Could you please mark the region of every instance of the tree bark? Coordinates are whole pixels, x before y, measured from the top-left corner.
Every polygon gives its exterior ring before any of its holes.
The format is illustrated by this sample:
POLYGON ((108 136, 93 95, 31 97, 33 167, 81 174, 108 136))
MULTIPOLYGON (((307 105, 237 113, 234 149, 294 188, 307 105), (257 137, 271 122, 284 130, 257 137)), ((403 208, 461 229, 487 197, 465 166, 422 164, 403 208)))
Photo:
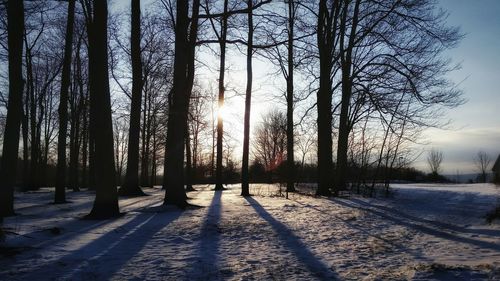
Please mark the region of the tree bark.
POLYGON ((93 219, 104 219, 119 216, 118 196, 116 186, 115 164, 114 162, 113 133, 109 84, 107 42, 107 1, 93 0, 93 18, 88 26, 89 46, 90 114, 91 119, 92 137, 94 138, 95 154, 99 159, 94 159, 94 167, 96 190, 96 195, 92 210, 86 218, 93 219))
POLYGON ((295 191, 295 172, 294 149, 294 121, 293 117, 294 101, 294 61, 293 57, 294 37, 295 5, 294 0, 288 0, 288 66, 287 87, 286 89, 287 93, 286 97, 287 103, 287 156, 287 191, 291 192, 295 191))
POLYGON ((321 0, 319 6, 318 29, 317 35, 320 63, 320 81, 319 89, 317 93, 318 127, 318 184, 317 195, 327 196, 331 195, 330 188, 332 184, 332 173, 333 169, 332 150, 332 115, 331 78, 330 78, 332 66, 331 47, 331 26, 328 17, 327 0, 321 0))
POLYGON ((139 186, 139 150, 140 128, 142 89, 142 67, 140 43, 141 38, 140 21, 140 0, 132 0, 131 3, 131 39, 132 81, 132 96, 130 114, 130 119, 128 145, 127 163, 125 179, 123 184, 119 190, 119 194, 123 196, 144 196, 145 194, 139 186))
POLYGON ((337 165, 335 191, 336 195, 338 191, 347 189, 346 177, 347 169, 347 162, 348 140, 351 129, 351 125, 349 121, 349 111, 352 94, 352 79, 351 75, 352 59, 352 55, 357 29, 360 0, 356 0, 353 15, 352 23, 347 46, 344 47, 344 40, 347 30, 347 16, 349 1, 345 1, 344 6, 344 12, 340 28, 340 55, 342 75, 342 91, 341 108, 339 124, 339 131, 337 149, 337 165))
POLYGON ((253 10, 252 8, 253 4, 253 0, 247 0, 248 10, 248 40, 247 53, 247 79, 246 92, 245 103, 244 126, 243 152, 242 161, 242 174, 241 178, 242 182, 241 189, 241 196, 250 196, 249 187, 249 157, 250 125, 251 103, 253 72, 252 67, 253 45, 253 10))
MULTIPOLYGON (((227 29, 228 15, 227 17, 228 5, 228 0, 224 0, 224 13, 221 24, 221 32, 219 46, 220 44, 220 62, 219 77, 218 86, 219 90, 218 101, 218 109, 221 110, 224 105, 224 100, 225 90, 224 86, 225 66, 226 47, 227 29)), ((215 190, 223 190, 223 164, 222 166, 223 158, 223 120, 221 115, 217 113, 217 125, 216 164, 216 181, 215 190)))
POLYGON ((195 191, 195 190, 192 185, 192 174, 193 176, 192 169, 191 152, 190 137, 189 130, 188 128, 186 135, 185 142, 186 156, 186 160, 185 175, 184 173, 185 179, 186 191, 195 191))
POLYGON ((68 8, 66 32, 65 37, 65 44, 61 84, 59 106, 58 110, 59 118, 58 146, 57 163, 57 170, 54 203, 58 204, 67 202, 66 201, 66 140, 68 117, 68 94, 70 83, 73 35, 74 15, 75 7, 75 0, 69 0, 68 8))
POLYGON ((199 5, 199 0, 194 0, 193 5, 191 32, 188 34, 189 21, 187 0, 177 0, 177 14, 175 30, 175 42, 174 75, 167 127, 167 137, 165 149, 164 181, 163 186, 165 190, 165 195, 164 204, 172 204, 184 209, 188 205, 186 193, 184 186, 183 168, 184 160, 185 137, 187 132, 187 118, 189 107, 189 101, 191 92, 189 70, 194 71, 194 51, 195 45, 190 43, 196 40, 199 5))
POLYGON ((14 215, 14 186, 16 182, 17 163, 18 157, 20 126, 22 115, 23 82, 22 71, 23 37, 24 25, 24 14, 23 1, 17 0, 9 0, 7 3, 7 8, 8 50, 8 55, 9 63, 8 67, 9 75, 9 96, 5 129, 4 134, 2 155, 0 171, 0 218, 8 216, 14 215))

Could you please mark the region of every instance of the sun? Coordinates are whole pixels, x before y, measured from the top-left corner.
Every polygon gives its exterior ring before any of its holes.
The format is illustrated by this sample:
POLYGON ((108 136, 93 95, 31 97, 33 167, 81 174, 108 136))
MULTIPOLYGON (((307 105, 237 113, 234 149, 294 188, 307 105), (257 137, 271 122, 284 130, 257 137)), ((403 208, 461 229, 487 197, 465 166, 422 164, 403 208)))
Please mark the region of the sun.
POLYGON ((228 111, 230 111, 226 105, 222 105, 222 106, 218 108, 215 115, 216 118, 220 117, 222 120, 226 120, 231 117, 230 116, 231 113, 228 111))

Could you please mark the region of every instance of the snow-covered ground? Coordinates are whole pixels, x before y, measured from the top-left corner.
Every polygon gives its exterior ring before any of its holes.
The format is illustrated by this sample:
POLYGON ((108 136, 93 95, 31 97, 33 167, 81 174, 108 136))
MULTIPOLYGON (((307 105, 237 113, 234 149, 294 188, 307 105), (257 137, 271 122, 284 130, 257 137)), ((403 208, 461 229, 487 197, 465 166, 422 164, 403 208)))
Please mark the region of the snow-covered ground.
POLYGON ((239 197, 239 185, 229 186, 229 190, 214 192, 207 186, 196 186, 198 191, 189 193, 191 203, 204 207, 180 211, 173 208, 161 209, 163 193, 160 189, 145 189, 152 196, 120 200, 120 207, 125 214, 120 218, 104 221, 90 221, 78 219, 89 212, 94 197, 90 192, 68 193, 71 204, 51 205, 53 191, 47 188, 37 192, 16 194, 16 209, 19 215, 5 220, 8 235, 3 247, 14 247, 11 256, 0 256, 0 280, 337 280, 500 280, 500 223, 496 220, 489 226, 483 216, 497 205, 500 191, 492 185, 393 185, 394 197, 373 199, 356 197, 338 199, 321 198, 291 193, 288 199, 277 196, 277 186, 253 185, 250 191, 257 196, 247 198, 239 197))

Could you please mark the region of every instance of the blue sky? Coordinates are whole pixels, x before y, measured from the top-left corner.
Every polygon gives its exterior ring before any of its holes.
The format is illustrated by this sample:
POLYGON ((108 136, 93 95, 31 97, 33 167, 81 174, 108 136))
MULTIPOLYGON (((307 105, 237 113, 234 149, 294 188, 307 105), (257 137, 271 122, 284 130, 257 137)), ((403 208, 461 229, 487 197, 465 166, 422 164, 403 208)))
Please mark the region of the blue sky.
MULTIPOLYGON (((449 52, 449 56, 456 62, 461 62, 463 68, 451 74, 450 78, 457 83, 461 82, 460 86, 468 103, 451 110, 446 114, 453 122, 451 126, 454 130, 428 130, 425 134, 429 142, 427 149, 434 147, 444 151, 443 172, 454 174, 458 171, 462 173, 475 172, 472 158, 480 149, 488 153, 494 161, 500 152, 500 16, 500 0, 442 0, 438 3, 450 13, 447 23, 460 27, 465 37, 459 46, 449 52)), ((422 160, 415 165, 420 168, 427 169, 422 160)))

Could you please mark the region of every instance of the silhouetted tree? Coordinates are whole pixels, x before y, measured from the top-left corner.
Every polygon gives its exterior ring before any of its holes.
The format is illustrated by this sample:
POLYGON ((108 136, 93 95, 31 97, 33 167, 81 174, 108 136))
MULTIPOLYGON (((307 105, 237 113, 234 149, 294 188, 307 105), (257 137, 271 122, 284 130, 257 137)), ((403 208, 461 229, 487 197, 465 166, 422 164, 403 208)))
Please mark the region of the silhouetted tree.
POLYGON ((440 167, 443 159, 443 152, 436 149, 431 149, 431 150, 428 155, 427 160, 431 173, 433 177, 437 177, 439 175, 440 171, 440 167))
POLYGON ((131 46, 132 76, 132 94, 130 112, 130 119, 128 143, 127 164, 125 180, 119 191, 119 195, 136 196, 145 195, 139 186, 139 148, 140 126, 141 103, 142 95, 142 72, 141 49, 140 43, 141 39, 141 25, 140 0, 131 0, 131 34, 130 38, 131 46))
POLYGON ((488 177, 487 176, 487 172, 492 160, 491 159, 486 152, 482 151, 479 151, 476 156, 474 160, 474 163, 477 169, 480 173, 480 178, 483 183, 487 182, 488 177))
POLYGON ((194 79, 194 58, 196 44, 199 8, 199 0, 195 0, 192 5, 191 26, 188 14, 188 0, 177 0, 176 7, 175 42, 174 73, 174 77, 172 89, 170 94, 169 113, 167 128, 167 137, 165 151, 164 180, 163 186, 165 190, 165 197, 164 204, 173 204, 184 209, 187 205, 183 174, 184 166, 185 141, 187 133, 187 117, 189 110, 189 102, 194 79))
MULTIPOLYGON (((220 61, 219 70, 218 87, 219 91, 218 100, 218 110, 222 110, 224 103, 225 86, 224 83, 225 72, 226 52, 226 46, 227 36, 228 26, 227 28, 228 20, 228 0, 224 0, 224 8, 221 22, 220 35, 218 33, 217 36, 219 41, 220 53, 220 61)), ((222 115, 218 113, 217 118, 217 129, 216 160, 216 179, 215 190, 223 190, 223 168, 222 164, 223 156, 223 122, 222 115)))
POLYGON ((70 83, 72 50, 73 40, 73 31, 75 7, 75 0, 69 0, 68 7, 64 54, 61 82, 60 96, 58 114, 59 112, 59 122, 57 164, 57 170, 55 190, 55 203, 62 203, 66 202, 66 197, 65 193, 66 185, 66 142, 68 118, 68 94, 70 83))
POLYGON ((266 171, 271 172, 275 171, 282 163, 286 156, 286 116, 284 113, 277 111, 271 111, 262 117, 262 122, 255 128, 253 147, 255 156, 258 161, 264 164, 266 171))
POLYGON ((14 198, 13 194, 16 181, 17 164, 19 143, 19 136, 22 113, 23 82, 22 71, 23 38, 24 24, 24 12, 23 1, 19 0, 9 0, 7 3, 7 27, 8 31, 9 89, 9 96, 6 121, 3 142, 2 154, 0 170, 0 224, 3 220, 3 217, 14 215, 14 198))
POLYGON ((253 4, 253 0, 247 0, 248 11, 248 20, 247 59, 246 63, 247 65, 247 76, 245 102, 244 125, 243 148, 242 164, 241 181, 241 196, 250 196, 249 189, 249 153, 250 131, 250 120, 251 106, 252 84, 252 66, 253 44, 253 10, 252 8, 253 4))
POLYGON ((319 5, 317 31, 317 38, 320 68, 319 87, 317 94, 318 130, 318 149, 317 153, 318 159, 318 184, 317 195, 329 196, 331 194, 330 189, 333 184, 332 179, 333 168, 332 149, 332 76, 334 71, 334 67, 336 63, 334 55, 335 45, 337 41, 337 36, 338 20, 341 8, 341 1, 330 2, 326 0, 320 0, 319 5), (331 2, 331 9, 327 6, 331 2))
POLYGON ((119 215, 118 197, 116 186, 116 177, 115 173, 113 131, 109 85, 108 67, 107 28, 108 6, 106 1, 94 0, 83 0, 83 5, 87 23, 87 30, 89 47, 89 71, 90 101, 90 121, 91 137, 94 141, 95 154, 100 158, 94 160, 94 175, 95 179, 96 195, 92 210, 86 218, 95 219, 104 219, 117 216, 119 215))

